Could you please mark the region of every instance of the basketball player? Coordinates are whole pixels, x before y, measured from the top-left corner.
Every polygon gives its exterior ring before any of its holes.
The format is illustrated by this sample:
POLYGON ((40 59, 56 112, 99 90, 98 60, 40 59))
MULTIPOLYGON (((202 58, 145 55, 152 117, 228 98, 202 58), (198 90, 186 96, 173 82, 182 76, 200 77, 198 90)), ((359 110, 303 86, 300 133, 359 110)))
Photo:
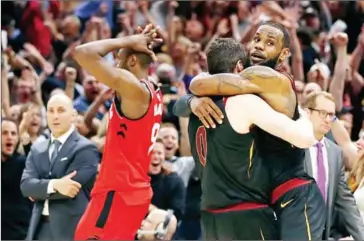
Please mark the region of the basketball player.
MULTIPOLYGON (((266 124, 274 120, 265 113, 262 113, 258 105, 264 105, 264 101, 255 95, 240 95, 228 98, 227 104, 233 114, 227 114, 228 121, 234 123, 231 118, 238 120, 246 119, 237 123, 236 130, 244 131, 251 123, 258 127, 253 129, 256 154, 253 158, 253 164, 256 160, 263 161, 264 166, 269 169, 271 188, 271 204, 278 217, 280 229, 280 239, 301 239, 310 240, 321 239, 326 218, 317 210, 324 210, 325 204, 320 192, 314 180, 304 172, 304 150, 293 146, 290 144, 303 148, 295 143, 288 132, 284 137, 281 132, 290 131, 283 125, 281 130, 271 131, 256 123, 251 120, 247 120, 251 114, 258 115, 256 120, 262 121, 266 124)), ((297 99, 294 90, 293 78, 280 68, 280 64, 289 56, 289 36, 285 28, 278 23, 268 22, 261 24, 248 47, 249 53, 249 64, 255 66, 245 69, 240 75, 222 74, 198 77, 191 83, 190 90, 197 95, 230 95, 250 93, 257 94, 266 101, 275 109, 284 113, 294 120, 299 118, 297 99), (265 65, 266 67, 255 65, 265 65)))
POLYGON ((116 93, 109 114, 109 122, 104 150, 103 158, 98 178, 91 194, 91 200, 76 230, 75 240, 97 239, 108 240, 133 240, 136 233, 141 223, 148 211, 152 195, 148 173, 151 151, 156 140, 161 121, 162 109, 161 95, 160 90, 155 88, 148 80, 148 67, 155 57, 151 49, 153 43, 160 40, 156 38, 156 30, 149 24, 141 34, 133 35, 121 38, 95 41, 76 47, 74 57, 79 64, 88 72, 117 92, 116 93), (117 69, 102 58, 108 53, 115 50, 119 50, 117 69))
MULTIPOLYGON (((309 147, 314 141, 312 126, 307 119, 303 118, 295 122, 286 116, 275 111, 257 96, 245 95, 249 98, 236 105, 240 100, 233 97, 224 99, 220 97, 215 98, 215 102, 227 117, 229 118, 216 128, 205 129, 197 117, 192 115, 190 118, 189 129, 191 148, 199 172, 202 177, 202 216, 204 239, 252 239, 257 240, 278 238, 275 227, 275 222, 272 209, 268 207, 270 191, 269 169, 263 165, 262 161, 257 160, 253 135, 250 131, 250 127, 254 124, 283 138, 288 139, 297 145, 303 147, 309 147), (245 105, 249 105, 249 110, 244 112, 245 105), (243 112, 245 116, 236 115, 243 112), (266 119, 272 120, 266 123, 266 119)), ((212 44, 207 53, 208 68, 210 73, 240 72, 245 59, 243 47, 234 39, 219 39, 212 44)), ((263 69, 273 70, 266 67, 259 67, 263 69)))

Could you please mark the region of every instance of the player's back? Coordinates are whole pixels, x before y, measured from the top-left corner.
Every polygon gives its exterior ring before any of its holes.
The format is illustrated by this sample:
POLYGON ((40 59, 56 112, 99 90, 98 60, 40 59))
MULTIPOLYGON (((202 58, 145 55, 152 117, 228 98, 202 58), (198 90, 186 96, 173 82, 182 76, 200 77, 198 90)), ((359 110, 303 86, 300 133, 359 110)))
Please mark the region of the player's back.
MULTIPOLYGON (((138 190, 145 191, 150 191, 150 178, 148 175, 149 165, 151 157, 151 153, 159 131, 162 113, 162 97, 159 89, 155 90, 150 82, 142 81, 147 85, 151 95, 151 99, 149 107, 145 115, 138 119, 134 120, 129 119, 122 115, 121 110, 121 104, 119 99, 115 97, 109 112, 109 120, 101 166, 98 178, 93 189, 92 194, 107 192, 112 190, 122 192, 135 192, 136 196, 138 190)), ((144 200, 135 200, 139 202, 144 200)), ((138 199, 137 195, 134 199, 138 199)))
MULTIPOLYGON (((196 167, 201 178, 202 194, 201 208, 204 210, 209 209, 217 209, 245 202, 264 203, 265 205, 269 201, 268 196, 270 188, 268 170, 262 167, 261 163, 258 158, 254 158, 255 152, 255 146, 253 137, 250 133, 244 134, 240 134, 234 131, 229 122, 228 118, 225 118, 222 124, 213 129, 206 129, 195 115, 191 115, 189 123, 189 134, 192 154, 196 163, 196 167)), ((226 117, 223 98, 222 98, 215 101, 222 111, 226 117)))
MULTIPOLYGON (((283 183, 291 179, 296 178, 311 179, 304 170, 304 166, 305 150, 298 148, 294 146, 288 142, 280 138, 270 134, 263 130, 259 128, 255 127, 253 131, 256 142, 257 148, 255 157, 259 160, 263 160, 264 164, 269 168, 270 172, 272 188, 273 189, 283 183)), ((293 90, 295 90, 293 79, 289 74, 277 68, 277 71, 285 75, 290 80, 293 90)), ((295 99, 296 103, 294 112, 292 120, 297 120, 299 117, 297 98, 295 99)))

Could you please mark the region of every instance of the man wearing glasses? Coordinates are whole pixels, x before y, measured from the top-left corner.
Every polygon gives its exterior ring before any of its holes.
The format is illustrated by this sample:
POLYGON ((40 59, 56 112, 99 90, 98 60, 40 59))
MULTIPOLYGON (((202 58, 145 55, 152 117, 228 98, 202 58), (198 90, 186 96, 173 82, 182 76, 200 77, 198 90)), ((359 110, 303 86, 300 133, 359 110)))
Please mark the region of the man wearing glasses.
POLYGON ((310 93, 302 107, 309 113, 309 117, 313 125, 314 133, 317 143, 313 146, 306 150, 305 161, 305 168, 307 173, 315 179, 326 203, 326 210, 323 214, 327 219, 323 239, 326 240, 330 237, 337 238, 341 238, 349 235, 352 240, 364 240, 364 225, 353 196, 348 187, 345 176, 345 172, 343 162, 343 154, 341 148, 324 136, 331 130, 332 125, 337 119, 335 115, 335 103, 332 95, 323 91, 310 93), (347 234, 341 234, 339 230, 345 229, 347 234))

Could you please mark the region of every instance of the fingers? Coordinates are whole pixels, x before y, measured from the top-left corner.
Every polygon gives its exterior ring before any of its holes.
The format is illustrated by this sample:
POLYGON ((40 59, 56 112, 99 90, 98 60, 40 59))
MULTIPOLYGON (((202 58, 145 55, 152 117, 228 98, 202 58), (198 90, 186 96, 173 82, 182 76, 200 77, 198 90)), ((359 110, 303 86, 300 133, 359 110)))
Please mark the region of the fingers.
POLYGON ((198 116, 203 125, 207 128, 210 128, 210 125, 209 124, 205 119, 201 113, 200 116, 198 116))
POLYGON ((221 115, 218 114, 216 110, 215 111, 211 105, 209 106, 208 107, 208 111, 209 113, 217 123, 222 124, 222 119, 221 115))
POLYGON ((153 26, 152 24, 148 24, 144 29, 142 32, 144 34, 146 34, 150 32, 153 26))
POLYGON ((200 111, 202 115, 202 119, 201 117, 200 120, 204 119, 207 123, 209 127, 208 127, 204 124, 208 129, 210 127, 215 128, 216 126, 216 125, 207 109, 208 108, 207 106, 200 110, 200 111))
POLYGON ((71 179, 76 176, 77 172, 78 171, 74 171, 64 177, 65 178, 71 179))
POLYGON ((72 181, 71 183, 72 187, 79 189, 82 187, 81 184, 75 181, 72 181))
POLYGON ((209 100, 209 105, 212 109, 214 113, 216 113, 217 116, 219 116, 219 118, 221 121, 221 123, 216 119, 218 122, 219 123, 221 124, 222 122, 223 117, 224 119, 224 115, 219 107, 210 99, 209 100))
POLYGON ((137 32, 139 33, 143 33, 143 28, 140 26, 137 27, 137 32))

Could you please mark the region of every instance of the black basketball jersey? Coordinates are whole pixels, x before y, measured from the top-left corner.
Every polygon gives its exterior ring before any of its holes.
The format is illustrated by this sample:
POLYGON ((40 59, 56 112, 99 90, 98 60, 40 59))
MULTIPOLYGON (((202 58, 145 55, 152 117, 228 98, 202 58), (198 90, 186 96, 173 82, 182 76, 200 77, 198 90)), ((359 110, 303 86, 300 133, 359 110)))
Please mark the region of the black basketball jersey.
MULTIPOLYGON (((269 202, 270 181, 267 168, 263 167, 259 156, 255 157, 256 153, 256 146, 252 133, 240 134, 234 131, 231 126, 227 117, 224 119, 223 123, 215 128, 206 129, 195 115, 191 115, 189 122, 189 135, 192 154, 195 161, 198 174, 201 180, 202 192, 201 209, 218 209, 244 202, 267 203, 269 202)), ((223 98, 214 101, 226 116, 223 98)))
MULTIPOLYGON (((305 172, 304 167, 305 149, 301 149, 294 146, 290 143, 280 138, 270 134, 261 129, 255 126, 252 132, 256 141, 257 149, 255 157, 260 161, 263 161, 264 165, 268 167, 270 171, 271 180, 272 188, 273 189, 287 181, 294 178, 311 179, 305 172)), ((298 104, 297 102, 292 120, 297 120, 299 117, 298 104)), ((284 72, 279 69, 276 70, 286 75, 290 79, 293 89, 295 90, 294 83, 292 77, 288 74, 284 72)))

